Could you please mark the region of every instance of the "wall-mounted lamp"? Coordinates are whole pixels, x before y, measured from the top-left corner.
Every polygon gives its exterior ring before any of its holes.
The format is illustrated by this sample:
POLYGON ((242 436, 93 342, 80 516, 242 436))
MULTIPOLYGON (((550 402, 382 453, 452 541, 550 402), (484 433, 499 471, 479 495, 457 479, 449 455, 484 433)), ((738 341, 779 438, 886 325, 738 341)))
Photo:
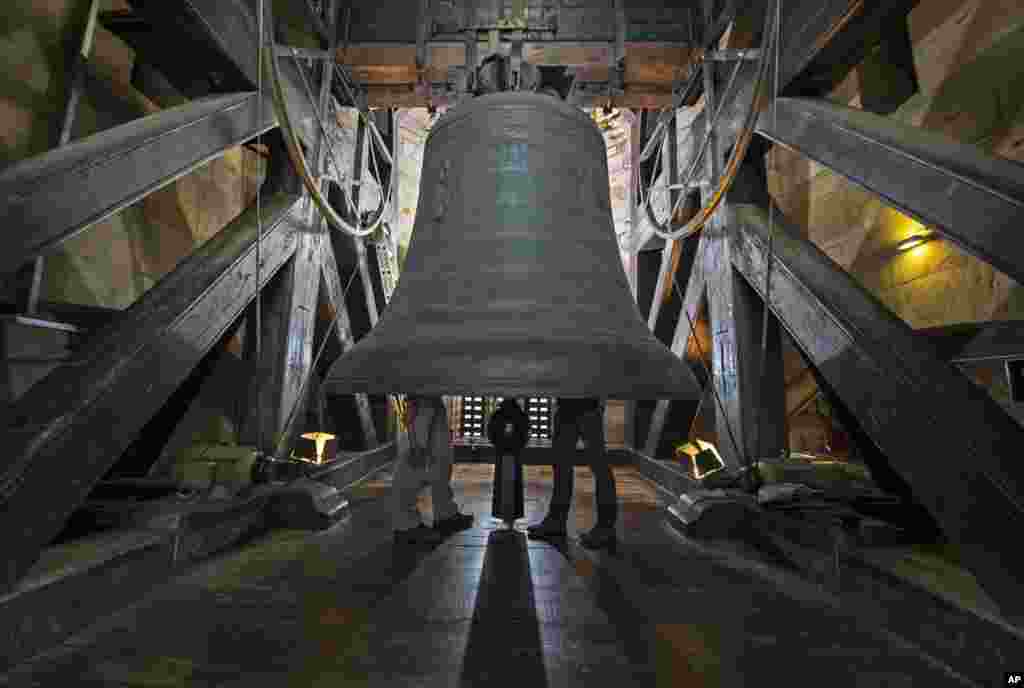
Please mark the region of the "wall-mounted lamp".
POLYGON ((933 234, 914 234, 902 240, 898 243, 896 248, 899 252, 910 250, 933 240, 937 237, 933 234))

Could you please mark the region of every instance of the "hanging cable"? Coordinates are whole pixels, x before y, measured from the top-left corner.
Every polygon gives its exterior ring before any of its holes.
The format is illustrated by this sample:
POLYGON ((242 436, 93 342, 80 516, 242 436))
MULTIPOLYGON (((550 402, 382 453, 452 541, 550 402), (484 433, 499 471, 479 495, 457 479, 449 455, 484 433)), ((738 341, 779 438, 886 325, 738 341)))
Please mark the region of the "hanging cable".
MULTIPOLYGON (((293 47, 292 52, 292 56, 304 87, 307 97, 314 108, 319 109, 315 103, 313 92, 299 59, 298 53, 293 47)), ((328 156, 340 183, 344 182, 347 176, 338 164, 331 147, 327 146, 328 156)), ((329 139, 328 130, 323 121, 322 112, 316 119, 319 126, 321 137, 325 140, 329 139)), ((358 217, 358 213, 347 194, 344 196, 348 202, 350 212, 354 217, 358 217)), ((317 160, 317 173, 319 173, 320 160, 317 160)))
MULTIPOLYGON (((727 29, 728 25, 735 17, 739 9, 749 9, 750 1, 744 3, 738 8, 736 1, 727 1, 724 10, 719 16, 715 26, 707 35, 706 41, 710 39, 712 43, 698 42, 692 31, 694 24, 690 9, 687 9, 687 21, 690 28, 689 44, 696 46, 695 54, 702 56, 713 47, 713 42, 727 29)), ((653 153, 653 148, 661 144, 661 140, 665 135, 664 127, 671 115, 670 111, 682 106, 687 98, 674 95, 675 105, 662 109, 654 132, 645 146, 641 156, 641 162, 646 161, 653 153)), ((699 75, 699 71, 691 67, 685 84, 678 94, 689 94, 695 90, 699 75)))
MULTIPOLYGON (((769 214, 768 237, 768 257, 765 273, 764 302, 762 321, 760 371, 762 391, 766 383, 768 361, 767 352, 768 329, 771 305, 771 276, 774 259, 774 205, 769 189, 768 196, 769 214)), ((776 14, 773 59, 772 113, 774 130, 777 130, 777 104, 779 89, 779 42, 782 0, 777 0, 775 4, 776 14)), ((776 159, 777 144, 774 144, 769 152, 768 168, 777 176, 776 159)), ((759 417, 757 454, 763 455, 763 422, 759 417)))
MULTIPOLYGON (((705 136, 696 156, 694 157, 683 181, 677 185, 666 186, 670 192, 673 186, 683 189, 688 189, 694 175, 704 158, 708 149, 711 137, 705 136)), ((734 85, 742 64, 742 60, 737 60, 735 64, 724 92, 714 113, 710 128, 714 129, 719 122, 726 103, 734 85)), ((671 223, 671 219, 678 212, 682 196, 675 203, 671 209, 668 220, 664 223, 656 222, 654 227, 668 227, 671 223)), ((651 196, 649 193, 648 198, 648 209, 651 196)), ((659 157, 661 152, 659 149, 659 157)))
MULTIPOLYGON (((762 49, 758 63, 758 73, 754 85, 750 103, 740 135, 734 145, 724 173, 710 200, 694 217, 678 230, 665 231, 686 195, 682 193, 669 217, 669 221, 666 225, 653 227, 654 234, 666 240, 678 240, 694 234, 701 229, 715 212, 734 181, 740 164, 744 158, 753 135, 763 93, 763 86, 770 61, 768 57, 772 49, 774 31, 772 30, 773 16, 769 8, 765 13, 765 23, 761 34, 766 37, 762 42, 762 49)), ((705 59, 705 69, 709 68, 705 59)))
MULTIPOLYGON (((682 183, 672 184, 656 183, 655 178, 661 169, 664 147, 659 145, 657 149, 657 155, 647 186, 647 194, 641 187, 641 204, 645 209, 653 226, 666 226, 668 223, 662 223, 653 216, 653 209, 649 203, 645 203, 644 199, 650 198, 655 190, 663 190, 668 193, 674 190, 684 190, 682 183)), ((677 148, 681 148, 694 137, 695 121, 688 126, 688 132, 684 138, 677 142, 677 148)), ((644 183, 641 177, 640 184, 644 183)))
MULTIPOLYGON (((674 190, 688 192, 691 182, 687 181, 674 184, 664 183, 656 183, 654 179, 655 175, 652 168, 651 180, 646 194, 642 194, 641 204, 648 219, 657 234, 658 231, 664 232, 671 223, 671 218, 675 216, 681 201, 685 194, 670 208, 669 220, 662 222, 655 215, 654 209, 651 204, 653 200, 655 191, 663 191, 669 194, 674 190)), ((664 146, 659 146, 654 170, 658 169, 662 164, 664 146)), ((677 143, 677 147, 681 147, 693 137, 694 126, 691 124, 688 135, 682 141, 677 143)), ((678 237, 682 239, 687 237, 688 235, 678 237)), ((663 170, 667 178, 667 170, 663 170)))
MULTIPOLYGON (((257 371, 262 372, 262 317, 261 294, 262 244, 262 180, 257 179, 256 198, 256 215, 257 229, 256 248, 255 308, 255 351, 257 371)), ((257 63, 260 67, 257 71, 257 120, 262 126, 263 118, 263 64, 265 36, 264 0, 258 0, 258 24, 257 63)), ((262 455, 264 444, 264 394, 262 389, 257 392, 257 449, 262 455)), ((257 137, 257 148, 262 142, 262 132, 257 137)))
MULTIPOLYGON (((356 237, 365 237, 372 233, 383 219, 383 213, 368 227, 357 227, 345 221, 324 197, 308 166, 297 131, 289 115, 286 96, 277 59, 266 56, 275 54, 273 50, 264 51, 262 67, 267 70, 270 79, 277 117, 289 156, 313 203, 333 228, 356 237)), ((322 116, 317 105, 312 102, 314 114, 319 124, 323 128, 322 116)))
MULTIPOLYGON (((381 200, 378 206, 377 216, 381 218, 381 213, 386 212, 393 198, 394 178, 388 179, 388 190, 386 194, 379 178, 375 178, 374 182, 377 187, 377 195, 381 200)), ((393 163, 393 158, 387 150, 380 147, 385 144, 380 142, 379 131, 370 119, 363 118, 373 132, 377 132, 379 134, 372 139, 379 142, 376 147, 368 147, 369 155, 381 155, 394 171, 396 167, 393 163)), ((361 217, 361 213, 358 213, 352 200, 351 194, 344 192, 344 197, 350 213, 354 217, 361 217)), ((333 98, 331 102, 337 116, 338 105, 333 98)), ((353 180, 350 185, 357 186, 363 184, 362 180, 357 182, 353 180)), ((341 145, 335 135, 333 139, 336 145, 341 145)), ((376 166, 378 158, 374 157, 373 161, 376 166)), ((356 111, 361 116, 361 111, 356 111)))

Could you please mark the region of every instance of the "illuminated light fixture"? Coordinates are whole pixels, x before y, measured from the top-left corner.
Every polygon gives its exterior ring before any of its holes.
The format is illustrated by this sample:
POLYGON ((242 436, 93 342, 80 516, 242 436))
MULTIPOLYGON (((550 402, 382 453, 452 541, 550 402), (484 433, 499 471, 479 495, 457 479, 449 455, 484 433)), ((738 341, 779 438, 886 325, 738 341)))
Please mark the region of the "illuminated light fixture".
POLYGON ((713 444, 699 439, 695 439, 676 448, 676 455, 680 460, 682 455, 687 456, 692 464, 695 478, 701 479, 725 467, 724 463, 713 444))
POLYGON ((936 238, 934 234, 914 234, 900 241, 897 245, 897 250, 902 252, 915 248, 935 239, 936 238))
POLYGON ((307 439, 315 441, 316 447, 316 464, 322 464, 323 452, 327 442, 336 438, 334 434, 323 432, 309 432, 301 435, 302 439, 307 439))

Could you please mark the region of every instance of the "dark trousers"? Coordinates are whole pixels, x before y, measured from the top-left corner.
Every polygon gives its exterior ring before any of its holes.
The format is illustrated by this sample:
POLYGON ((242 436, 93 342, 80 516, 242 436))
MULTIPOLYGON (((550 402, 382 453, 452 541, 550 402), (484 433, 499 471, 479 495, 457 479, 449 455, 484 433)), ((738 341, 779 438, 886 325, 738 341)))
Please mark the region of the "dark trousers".
POLYGON ((554 476, 554 490, 549 509, 549 515, 556 518, 567 519, 573 495, 575 454, 575 448, 578 438, 582 436, 585 445, 586 457, 595 479, 597 512, 597 526, 615 526, 617 518, 617 499, 615 481, 606 454, 603 421, 603 415, 600 410, 583 413, 572 418, 563 419, 556 413, 554 443, 555 462, 553 466, 554 476))
POLYGON ((496 455, 494 485, 492 501, 492 515, 496 518, 509 521, 524 517, 523 471, 520 452, 504 452, 496 448, 496 455), (504 479, 509 462, 512 464, 513 476, 513 483, 509 486, 504 479), (512 498, 509 503, 511 507, 510 511, 505 510, 505 489, 512 490, 512 498))

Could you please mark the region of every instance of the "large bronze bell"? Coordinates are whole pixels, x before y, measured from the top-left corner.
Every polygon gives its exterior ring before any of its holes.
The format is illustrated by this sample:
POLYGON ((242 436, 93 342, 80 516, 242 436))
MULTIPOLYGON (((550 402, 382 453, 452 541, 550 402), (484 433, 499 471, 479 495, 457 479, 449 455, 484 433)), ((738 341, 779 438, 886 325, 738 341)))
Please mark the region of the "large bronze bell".
POLYGON ((601 397, 617 399, 697 399, 698 386, 690 370, 651 334, 631 296, 613 229, 605 141, 594 123, 581 111, 553 97, 513 91, 474 98, 447 112, 433 128, 426 143, 417 215, 405 266, 391 301, 376 327, 335 364, 328 378, 334 391, 407 394, 601 397))

